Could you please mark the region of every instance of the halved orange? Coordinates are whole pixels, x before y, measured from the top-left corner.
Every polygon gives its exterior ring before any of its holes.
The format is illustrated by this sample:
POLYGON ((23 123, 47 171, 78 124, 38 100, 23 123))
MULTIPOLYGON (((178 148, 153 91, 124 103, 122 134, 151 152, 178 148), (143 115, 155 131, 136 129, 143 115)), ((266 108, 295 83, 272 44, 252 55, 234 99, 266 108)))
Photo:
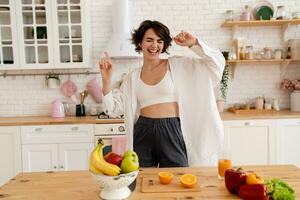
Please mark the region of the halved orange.
POLYGON ((181 176, 180 179, 180 183, 185 187, 190 188, 194 187, 197 181, 197 177, 195 175, 191 174, 185 174, 181 176))
POLYGON ((163 172, 159 172, 158 174, 160 183, 165 184, 169 184, 172 180, 174 176, 173 173, 164 171, 163 172))

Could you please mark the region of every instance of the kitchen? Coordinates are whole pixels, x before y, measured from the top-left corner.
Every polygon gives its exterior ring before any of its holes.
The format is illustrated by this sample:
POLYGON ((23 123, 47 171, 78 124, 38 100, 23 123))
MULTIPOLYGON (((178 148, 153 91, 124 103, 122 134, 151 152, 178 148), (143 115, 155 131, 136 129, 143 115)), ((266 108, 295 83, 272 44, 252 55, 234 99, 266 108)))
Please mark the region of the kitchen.
MULTIPOLYGON (((4 20, 3 32, 0 36, 6 43, 3 48, 13 46, 15 62, 11 65, 1 63, 0 82, 0 91, 1 157, 4 158, 1 162, 1 183, 5 182, 24 169, 24 158, 22 154, 22 145, 38 145, 42 143, 22 143, 23 131, 29 133, 36 132, 40 134, 44 131, 52 133, 60 132, 68 134, 75 131, 88 137, 83 143, 87 146, 79 147, 83 160, 87 149, 94 145, 95 124, 122 124, 122 119, 110 119, 98 120, 96 115, 103 111, 103 105, 89 93, 84 102, 86 117, 76 117, 76 105, 80 99, 80 93, 87 89, 87 84, 95 79, 101 84, 100 72, 97 65, 111 38, 113 27, 112 6, 112 1, 65 1, 73 6, 74 11, 57 14, 64 20, 67 13, 75 17, 75 27, 72 33, 72 26, 66 25, 70 29, 71 39, 70 46, 75 46, 74 50, 66 44, 67 38, 61 39, 54 31, 58 32, 58 26, 49 25, 53 34, 40 34, 41 45, 31 45, 35 50, 23 51, 28 43, 22 42, 22 27, 26 28, 31 25, 23 24, 19 11, 22 3, 30 7, 32 0, 18 2, 3 0, 0 3, 3 9, 9 6, 12 11, 11 18, 8 23, 4 20), (36 48, 44 45, 46 40, 58 42, 63 50, 77 52, 66 54, 61 57, 53 52, 60 52, 59 45, 49 45, 49 59, 45 59, 45 54, 41 54, 40 63, 32 63, 32 51, 36 53, 44 49, 36 48), (51 103, 57 99, 66 103, 66 118, 51 118, 51 103), (70 80, 74 83, 72 95, 63 94, 59 87, 70 80), (11 37, 15 38, 13 45, 9 44, 7 32, 7 25, 11 24, 11 37), (49 83, 50 74, 58 74, 60 83, 49 83), (75 4, 82 4, 81 21, 75 4), (81 30, 84 37, 81 42, 78 34, 81 30), (82 22, 83 27, 79 28, 77 22, 82 22), (25 63, 21 58, 28 58, 25 63), (8 158, 8 154, 15 156, 8 158), (61 125, 59 131, 57 124, 61 125), (87 68, 81 69, 82 65, 87 68)), ((298 142, 300 142, 299 131, 300 112, 289 112, 291 105, 290 98, 291 93, 279 88, 283 79, 295 80, 299 79, 300 74, 299 61, 285 62, 268 62, 230 63, 231 75, 228 85, 225 107, 238 107, 253 101, 257 97, 263 97, 267 99, 278 99, 280 111, 245 115, 226 112, 220 113, 224 124, 226 140, 230 142, 232 150, 233 162, 237 165, 243 165, 292 164, 300 166, 298 142), (255 141, 257 148, 255 152, 250 148, 246 148, 249 139, 255 141)), ((233 20, 239 20, 246 4, 239 1, 196 1, 134 1, 130 0, 129 7, 131 16, 128 21, 131 27, 137 27, 144 19, 153 19, 161 21, 168 25, 172 34, 185 30, 192 32, 208 44, 222 51, 228 51, 234 59, 233 41, 237 38, 243 38, 245 46, 253 46, 255 53, 266 48, 286 50, 286 42, 290 39, 300 39, 299 25, 288 24, 269 26, 237 26, 227 27, 223 25, 228 16, 225 11, 233 10, 233 20)), ((114 80, 115 86, 118 87, 123 75, 142 63, 140 58, 113 59, 116 70, 114 80)), ((56 165, 50 162, 52 157, 43 156, 47 170, 63 170, 67 167, 58 161, 61 157, 58 152, 64 147, 65 140, 48 142, 54 150, 48 151, 55 154, 56 165)), ((292 18, 294 12, 300 12, 300 5, 298 1, 272 1, 275 17, 278 6, 283 5, 287 17, 292 18)), ((170 50, 170 55, 182 55, 193 56, 193 52, 185 51, 173 44, 170 50)), ((50 8, 54 10, 55 3, 48 1, 34 1, 42 7, 46 3, 46 10, 50 8)), ((54 23, 56 15, 50 16, 48 10, 45 18, 51 19, 49 23, 54 23)), ((259 1, 248 1, 247 3, 252 9, 259 1)), ((26 30, 28 34, 27 42, 32 42, 30 31, 26 30)), ((114 132, 119 126, 113 128, 109 126, 107 132, 114 132)), ((7 10, 1 10, 1 16, 7 16, 7 10)), ((76 139, 66 143, 77 143, 76 139)), ((58 0, 57 2, 63 4, 62 10, 65 3, 58 0)), ((217 89, 216 96, 220 97, 217 89)), ((38 31, 43 33, 43 28, 38 31)))

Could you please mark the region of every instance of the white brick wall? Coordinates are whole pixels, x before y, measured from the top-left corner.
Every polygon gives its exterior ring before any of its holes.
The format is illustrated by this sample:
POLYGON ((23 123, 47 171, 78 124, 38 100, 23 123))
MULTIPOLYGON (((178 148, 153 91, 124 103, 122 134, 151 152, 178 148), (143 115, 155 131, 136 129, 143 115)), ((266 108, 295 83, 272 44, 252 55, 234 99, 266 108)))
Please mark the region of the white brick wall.
MULTIPOLYGON (((130 0, 130 4, 132 13, 132 25, 136 28, 143 20, 147 19, 158 20, 166 24, 170 29, 173 35, 182 30, 186 30, 196 35, 208 44, 221 50, 229 50, 232 42, 232 29, 219 27, 224 20, 224 14, 225 10, 230 9, 234 10, 235 18, 238 18, 243 9, 245 4, 254 5, 257 1, 249 0, 245 1, 237 0, 188 0, 184 1, 180 0, 130 0)), ((5 116, 40 115, 49 115, 50 109, 51 101, 57 98, 61 98, 65 101, 71 102, 61 95, 58 89, 48 89, 45 85, 45 76, 22 77, 0 77, 0 117, 5 116)), ((285 108, 289 107, 289 94, 284 92, 279 89, 280 77, 280 66, 273 64, 268 65, 248 64, 236 66, 235 77, 231 83, 228 95, 227 104, 231 104, 239 102, 245 102, 257 96, 263 96, 271 98, 279 98, 281 107, 285 108)), ((91 2, 91 21, 92 41, 93 63, 97 63, 104 49, 112 30, 111 7, 111 0, 95 0, 91 2)), ((267 46, 273 48, 279 48, 281 45, 281 32, 279 27, 253 27, 251 28, 240 28, 236 33, 237 36, 244 37, 247 44, 252 44, 256 50, 267 46)), ((74 81, 78 88, 78 93, 84 90, 86 83, 91 79, 95 77, 100 81, 100 75, 77 75, 73 76, 61 76, 62 83, 69 78, 74 81)), ((131 68, 141 65, 140 61, 128 61, 115 61, 116 69, 115 81, 119 79, 122 73, 127 72, 131 68)), ((300 11, 300 1, 296 0, 273 0, 272 2, 275 8, 279 5, 284 5, 289 13, 296 11, 300 11)), ((300 79, 300 63, 295 63, 288 66, 285 78, 296 78, 300 79)), ((293 38, 300 39, 300 26, 291 26, 286 35, 286 39, 293 38)), ((189 50, 173 45, 170 54, 192 55, 189 50)), ((92 106, 96 106, 89 96, 86 101, 87 111, 92 106)), ((98 71, 97 67, 93 67, 92 71, 98 71)), ((74 111, 74 105, 70 108, 74 111)), ((71 71, 80 71, 78 70, 68 70, 71 71)))

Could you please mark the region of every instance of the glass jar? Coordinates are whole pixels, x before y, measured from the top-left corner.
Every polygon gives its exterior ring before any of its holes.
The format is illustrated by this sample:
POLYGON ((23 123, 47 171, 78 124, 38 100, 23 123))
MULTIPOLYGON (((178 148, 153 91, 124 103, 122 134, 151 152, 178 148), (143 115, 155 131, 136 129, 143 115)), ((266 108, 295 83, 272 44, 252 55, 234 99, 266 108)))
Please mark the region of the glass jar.
POLYGON ((282 51, 283 53, 282 49, 275 49, 274 52, 274 59, 282 59, 282 51))
POLYGON ((243 21, 250 21, 251 20, 251 16, 250 7, 247 5, 246 4, 244 12, 241 14, 240 20, 243 21))
POLYGON ((233 10, 227 10, 226 12, 226 16, 225 20, 228 21, 233 21, 233 10))
POLYGON ((293 12, 292 14, 292 18, 295 19, 300 19, 300 12, 298 10, 297 12, 293 12))
POLYGON ((271 48, 264 48, 264 59, 271 59, 272 57, 272 52, 271 48))
POLYGON ((277 7, 276 18, 277 20, 281 20, 286 19, 286 14, 285 7, 283 6, 279 6, 277 7))
POLYGON ((242 60, 246 59, 245 58, 245 50, 243 46, 241 47, 240 48, 239 55, 239 59, 242 60))
POLYGON ((254 59, 253 46, 246 46, 245 53, 245 58, 246 60, 250 60, 254 59))

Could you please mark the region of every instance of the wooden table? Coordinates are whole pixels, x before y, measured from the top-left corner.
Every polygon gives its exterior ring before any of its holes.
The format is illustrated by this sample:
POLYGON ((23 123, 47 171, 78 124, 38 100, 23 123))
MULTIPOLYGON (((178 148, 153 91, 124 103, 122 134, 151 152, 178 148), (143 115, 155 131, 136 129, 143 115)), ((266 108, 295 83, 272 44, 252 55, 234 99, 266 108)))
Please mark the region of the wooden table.
MULTIPOLYGON (((217 168, 203 168, 197 167, 195 168, 164 168, 166 169, 153 168, 141 169, 138 177, 136 189, 132 194, 129 199, 140 200, 174 200, 203 199, 225 200, 226 199, 239 199, 238 197, 228 193, 223 181, 217 179, 217 168), (165 193, 160 192, 154 193, 141 193, 141 180, 145 177, 156 177, 158 172, 164 170, 172 171, 177 176, 183 173, 192 173, 197 175, 199 185, 202 191, 198 192, 171 192, 165 193)), ((22 173, 16 176, 16 177, 0 188, 0 199, 11 200, 92 200, 99 199, 99 193, 100 189, 88 171, 65 171, 67 172, 22 173)), ((300 169, 294 166, 288 165, 280 166, 252 166, 244 167, 245 170, 253 170, 262 176, 266 179, 277 177, 289 183, 294 189, 296 193, 296 199, 300 199, 300 169)))

